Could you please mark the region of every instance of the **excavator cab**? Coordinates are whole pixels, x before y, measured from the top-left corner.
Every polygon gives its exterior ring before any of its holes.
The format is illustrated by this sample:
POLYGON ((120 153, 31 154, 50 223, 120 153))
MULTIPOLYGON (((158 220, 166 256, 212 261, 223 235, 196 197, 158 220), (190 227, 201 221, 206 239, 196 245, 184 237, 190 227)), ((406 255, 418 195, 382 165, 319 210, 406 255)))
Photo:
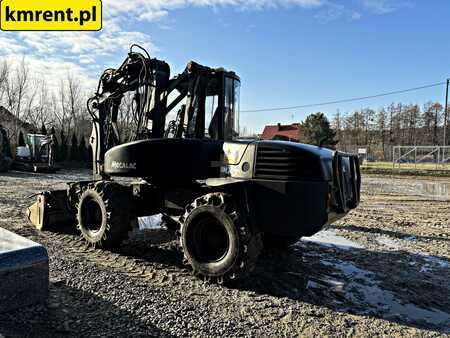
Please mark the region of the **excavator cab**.
POLYGON ((172 80, 177 84, 173 88, 174 95, 165 100, 161 100, 165 106, 156 108, 149 113, 150 119, 147 133, 148 137, 111 148, 105 154, 102 175, 107 176, 148 177, 154 179, 169 179, 175 177, 185 180, 202 179, 220 176, 220 167, 212 168, 211 162, 219 163, 223 157, 223 143, 229 141, 233 141, 239 134, 239 99, 240 81, 238 76, 233 72, 205 67, 191 62, 188 67, 189 76, 172 80), (168 116, 177 110, 176 118, 168 123, 163 133, 166 137, 154 137, 162 132, 155 128, 163 123, 156 121, 162 116, 168 116), (139 156, 141 154, 153 154, 149 157, 139 156), (175 106, 173 102, 178 103, 179 108, 175 106))
MULTIPOLYGON (((196 144, 201 140, 204 147, 217 148, 217 152, 221 152, 223 142, 234 140, 239 134, 239 106, 240 78, 234 73, 221 68, 210 68, 191 61, 182 73, 172 78, 169 65, 163 61, 150 58, 138 53, 130 53, 128 57, 118 69, 109 69, 101 76, 97 93, 88 103, 93 121, 92 136, 90 140, 94 160, 94 175, 98 178, 106 178, 110 176, 121 175, 136 177, 147 177, 143 171, 135 171, 136 163, 143 160, 138 154, 155 152, 154 145, 159 149, 155 153, 163 153, 167 158, 159 158, 166 163, 174 162, 173 158, 186 158, 186 147, 192 150, 187 153, 198 153, 196 144), (133 110, 125 116, 130 116, 130 126, 124 126, 120 112, 124 94, 133 93, 133 110), (132 138, 124 140, 120 132, 125 128, 132 128, 132 138), (173 148, 172 144, 184 144, 179 147, 173 148)), ((153 159, 152 168, 157 167, 153 159)))
MULTIPOLYGON (((188 93, 186 98, 195 97, 195 100, 189 100, 180 107, 175 120, 170 121, 166 130, 166 135, 172 138, 188 138, 230 141, 236 138, 239 134, 239 115, 240 81, 239 77, 233 72, 228 72, 222 69, 209 69, 209 71, 201 74, 198 79, 198 84, 190 92, 188 91, 189 81, 181 84, 176 89, 182 93, 188 93)), ((168 110, 167 114, 172 113, 168 110)))
MULTIPOLYGON (((219 97, 222 109, 218 107, 211 119, 211 123, 208 129, 208 134, 214 139, 222 139, 226 141, 234 140, 239 134, 240 95, 240 79, 233 73, 229 73, 223 77, 223 86, 222 97, 219 97), (220 126, 216 130, 215 128, 216 124, 220 126), (221 115, 217 116, 217 115, 220 111, 221 115), (219 124, 219 120, 222 125, 221 127, 219 124), (223 134, 220 134, 222 130, 223 134)), ((214 99, 212 104, 214 105, 214 99)))

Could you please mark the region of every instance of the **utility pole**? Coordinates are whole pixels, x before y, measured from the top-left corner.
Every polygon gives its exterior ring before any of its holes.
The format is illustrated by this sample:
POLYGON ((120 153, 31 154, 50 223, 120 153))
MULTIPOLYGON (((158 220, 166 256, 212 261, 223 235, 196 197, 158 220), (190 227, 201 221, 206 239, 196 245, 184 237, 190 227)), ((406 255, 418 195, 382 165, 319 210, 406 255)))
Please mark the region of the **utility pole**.
POLYGON ((445 101, 444 120, 444 135, 443 139, 444 143, 443 146, 447 146, 447 138, 448 120, 448 112, 449 108, 448 105, 449 87, 450 83, 450 79, 447 79, 446 84, 446 96, 445 101))

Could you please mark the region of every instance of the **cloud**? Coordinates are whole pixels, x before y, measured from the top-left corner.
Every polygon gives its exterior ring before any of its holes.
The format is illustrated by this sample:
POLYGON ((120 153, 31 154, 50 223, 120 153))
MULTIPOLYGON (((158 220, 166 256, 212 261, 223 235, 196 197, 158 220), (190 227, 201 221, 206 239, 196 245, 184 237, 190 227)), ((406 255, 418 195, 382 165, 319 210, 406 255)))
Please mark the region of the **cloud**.
POLYGON ((362 18, 362 15, 358 12, 354 11, 351 15, 351 19, 354 20, 358 20, 362 18))
POLYGON ((150 21, 156 21, 168 15, 168 12, 164 10, 158 10, 154 11, 147 11, 139 14, 138 17, 139 20, 150 21))
POLYGON ((106 30, 100 33, 92 32, 23 32, 17 33, 24 45, 33 48, 37 54, 42 54, 46 55, 55 54, 71 54, 75 55, 87 53, 106 55, 112 55, 116 53, 125 51, 129 46, 131 40, 145 44, 149 48, 151 52, 158 50, 153 44, 149 35, 141 32, 133 31, 126 31, 106 30))
POLYGON ((142 32, 121 30, 115 22, 109 29, 99 32, 2 32, 0 39, 0 56, 13 64, 24 57, 34 75, 46 79, 49 84, 55 84, 62 78, 66 78, 69 73, 80 79, 83 87, 92 91, 101 72, 106 66, 118 64, 127 53, 131 43, 138 43, 144 45, 152 55, 159 50, 153 43, 149 35, 142 32))
POLYGON ((1 56, 1 51, 10 51, 21 52, 25 52, 25 46, 23 46, 20 42, 16 40, 12 34, 4 33, 2 31, 2 35, 0 37, 0 54, 1 56))
MULTIPOLYGON (((142 22, 159 22, 160 27, 172 28, 167 25, 167 18, 172 10, 178 10, 190 7, 219 9, 224 8, 233 8, 241 10, 270 10, 296 7, 315 10, 313 14, 318 21, 324 23, 342 18, 352 21, 362 18, 362 13, 351 8, 349 3, 336 0, 135 0, 131 1, 115 0, 103 0, 104 19, 103 30, 99 32, 2 32, 0 39, 0 56, 11 60, 20 59, 25 55, 33 70, 51 82, 60 77, 64 77, 69 72, 82 79, 83 85, 88 86, 97 81, 103 67, 119 64, 127 52, 130 44, 137 43, 146 47, 152 56, 158 51, 158 47, 154 44, 151 36, 145 32, 139 27, 145 27, 142 22)), ((352 6, 374 14, 385 14, 393 12, 400 7, 399 3, 387 0, 356 0, 358 5, 352 6)), ((249 29, 253 28, 249 23, 249 29)))
MULTIPOLYGON (((87 91, 93 92, 93 88, 95 88, 97 80, 89 75, 82 66, 75 62, 60 59, 56 57, 40 58, 33 56, 26 56, 24 59, 30 71, 31 78, 38 80, 45 80, 46 85, 49 90, 56 92, 60 84, 60 81, 67 78, 69 74, 76 77, 83 88, 87 91)), ((7 61, 12 68, 13 69, 17 67, 22 60, 22 58, 17 58, 16 54, 9 54, 7 55, 3 55, 2 59, 7 61)))
POLYGON ((150 35, 142 31, 129 29, 131 24, 141 21, 153 22, 160 21, 169 15, 170 11, 190 7, 235 7, 243 9, 256 10, 291 6, 310 7, 322 6, 322 0, 160 0, 136 0, 132 1, 114 0, 104 0, 103 6, 104 14, 104 29, 100 32, 2 32, 0 39, 0 55, 4 59, 11 60, 21 60, 23 56, 37 77, 43 77, 50 83, 58 82, 57 79, 66 77, 68 72, 82 79, 83 85, 87 87, 97 80, 103 67, 119 63, 126 54, 131 43, 137 43, 146 47, 153 56, 159 49, 154 44, 150 35))
POLYGON ((255 10, 295 6, 302 7, 316 7, 324 5, 324 0, 136 0, 132 1, 114 0, 104 0, 104 8, 108 8, 108 13, 114 16, 122 15, 135 16, 138 20, 155 21, 167 16, 169 11, 189 7, 234 7, 242 9, 255 10))
POLYGON ((364 7, 368 10, 374 14, 378 15, 382 15, 391 13, 396 11, 402 7, 404 7, 408 5, 408 3, 400 1, 395 2, 391 0, 363 0, 362 3, 363 7, 364 7))
POLYGON ((315 17, 319 22, 323 24, 343 18, 349 21, 359 20, 361 18, 361 14, 343 5, 328 2, 322 9, 318 11, 315 17))
MULTIPOLYGON (((352 20, 357 20, 363 17, 361 13, 353 9, 350 2, 340 0, 136 0, 132 1, 114 0, 103 0, 104 4, 104 8, 107 8, 109 14, 115 17, 123 16, 136 18, 140 21, 148 21, 150 22, 159 21, 167 17, 172 10, 180 9, 190 7, 210 7, 215 9, 220 8, 232 7, 244 10, 264 10, 282 8, 298 7, 305 8, 314 8, 320 10, 314 15, 319 21, 326 22, 343 17, 352 20)), ((408 1, 392 0, 356 0, 356 7, 362 7, 364 10, 377 15, 390 13, 408 5, 408 1)))

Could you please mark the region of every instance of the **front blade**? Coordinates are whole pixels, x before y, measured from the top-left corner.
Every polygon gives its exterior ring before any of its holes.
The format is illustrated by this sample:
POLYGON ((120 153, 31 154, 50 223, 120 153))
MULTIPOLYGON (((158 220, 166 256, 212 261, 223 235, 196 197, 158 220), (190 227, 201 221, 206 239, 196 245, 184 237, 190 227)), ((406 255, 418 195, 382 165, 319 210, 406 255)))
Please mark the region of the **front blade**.
POLYGON ((27 215, 28 219, 38 230, 42 230, 43 224, 44 208, 44 204, 42 203, 43 197, 44 199, 43 195, 40 195, 35 203, 34 203, 29 207, 27 209, 27 215))
POLYGON ((66 190, 59 190, 57 191, 48 191, 37 195, 37 201, 28 208, 27 209, 27 216, 29 221, 39 230, 47 230, 69 224, 75 224, 75 214, 70 205, 68 195, 66 190))

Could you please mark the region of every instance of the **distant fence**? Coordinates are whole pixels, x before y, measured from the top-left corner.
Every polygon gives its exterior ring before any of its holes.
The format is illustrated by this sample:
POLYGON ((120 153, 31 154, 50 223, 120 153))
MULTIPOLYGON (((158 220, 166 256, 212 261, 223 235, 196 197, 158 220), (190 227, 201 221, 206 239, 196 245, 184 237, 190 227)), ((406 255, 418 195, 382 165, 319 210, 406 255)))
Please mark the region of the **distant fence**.
POLYGON ((395 164, 408 163, 450 164, 450 146, 417 146, 413 145, 405 146, 397 146, 376 144, 374 145, 338 145, 338 150, 359 154, 366 162, 390 162, 395 164))
POLYGON ((367 161, 378 162, 392 162, 393 158, 392 156, 393 152, 393 146, 387 145, 383 146, 379 144, 365 145, 342 145, 338 144, 337 148, 338 150, 362 155, 362 157, 367 161), (360 152, 364 152, 363 154, 360 152))
POLYGON ((450 146, 395 146, 393 149, 392 161, 394 167, 401 167, 402 163, 414 164, 416 166, 420 164, 435 164, 437 168, 440 165, 445 165, 450 164, 450 146))

